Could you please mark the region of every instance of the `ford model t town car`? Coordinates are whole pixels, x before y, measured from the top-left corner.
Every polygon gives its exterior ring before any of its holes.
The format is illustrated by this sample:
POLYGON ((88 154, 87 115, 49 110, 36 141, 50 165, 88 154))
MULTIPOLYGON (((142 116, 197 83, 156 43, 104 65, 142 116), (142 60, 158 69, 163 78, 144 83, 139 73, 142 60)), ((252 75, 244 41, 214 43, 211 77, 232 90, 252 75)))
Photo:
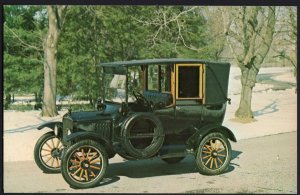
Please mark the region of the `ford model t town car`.
POLYGON ((108 160, 117 154, 128 160, 134 160, 158 157, 167 163, 177 163, 184 159, 186 155, 194 155, 198 170, 201 174, 212 175, 223 173, 228 167, 231 157, 231 146, 229 140, 236 142, 236 139, 232 131, 222 125, 225 113, 227 101, 231 102, 227 95, 230 64, 213 62, 196 59, 149 59, 143 60, 124 61, 98 64, 104 74, 98 75, 102 78, 101 95, 94 111, 71 112, 71 110, 63 116, 62 122, 49 122, 38 127, 39 130, 47 127, 53 130, 40 137, 36 144, 34 151, 35 163, 46 173, 61 172, 65 180, 70 186, 78 188, 88 188, 97 186, 104 177, 108 166, 108 160))

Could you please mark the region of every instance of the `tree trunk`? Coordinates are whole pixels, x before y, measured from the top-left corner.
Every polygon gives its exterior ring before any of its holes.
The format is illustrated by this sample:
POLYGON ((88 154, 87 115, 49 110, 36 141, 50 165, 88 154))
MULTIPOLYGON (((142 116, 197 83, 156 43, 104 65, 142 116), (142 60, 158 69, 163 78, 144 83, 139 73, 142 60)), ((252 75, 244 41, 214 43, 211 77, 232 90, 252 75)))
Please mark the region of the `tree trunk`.
POLYGON ((44 72, 44 96, 42 112, 42 116, 54 117, 58 114, 56 106, 56 67, 57 63, 56 59, 57 47, 58 34, 59 29, 57 29, 57 19, 55 13, 52 6, 48 6, 47 8, 48 12, 48 17, 49 27, 47 36, 45 42, 44 49, 45 53, 44 72))
POLYGON ((253 88, 255 85, 257 73, 259 73, 252 68, 250 69, 246 68, 242 70, 241 80, 242 88, 241 94, 239 107, 235 114, 236 117, 242 119, 251 119, 254 117, 251 108, 252 92, 253 88))
MULTIPOLYGON (((245 6, 237 12, 240 17, 229 18, 229 21, 224 24, 224 31, 234 58, 237 62, 241 70, 242 74, 241 81, 242 85, 242 89, 239 107, 234 116, 240 119, 253 119, 253 114, 251 110, 252 90, 256 82, 256 77, 265 58, 269 51, 273 39, 273 35, 275 30, 276 16, 275 12, 276 12, 275 6, 266 8, 260 7, 247 7, 245 6), (234 44, 243 46, 240 52, 235 48, 234 44), (242 25, 233 25, 235 20, 242 25), (263 17, 265 13, 268 13, 267 17, 263 17), (259 14, 260 11, 263 15, 259 14)), ((223 15, 225 16, 225 11, 223 11, 223 15)))
POLYGON ((252 88, 248 86, 242 86, 242 89, 240 102, 238 110, 235 112, 235 116, 239 118, 245 119, 246 118, 253 118, 253 113, 251 109, 252 90, 252 88))
POLYGON ((9 93, 7 93, 5 100, 4 109, 8 109, 11 103, 11 94, 9 93))

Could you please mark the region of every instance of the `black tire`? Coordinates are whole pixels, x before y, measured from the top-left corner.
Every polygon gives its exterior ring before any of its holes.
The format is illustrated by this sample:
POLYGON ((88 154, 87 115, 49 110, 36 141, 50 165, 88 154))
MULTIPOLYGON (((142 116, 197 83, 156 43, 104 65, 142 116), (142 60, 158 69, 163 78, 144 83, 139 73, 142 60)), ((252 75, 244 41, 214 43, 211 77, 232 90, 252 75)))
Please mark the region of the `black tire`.
POLYGON ((64 152, 62 158, 61 171, 64 179, 70 186, 74 188, 78 188, 82 189, 95 187, 95 186, 99 185, 105 174, 108 164, 108 160, 107 153, 104 147, 98 143, 92 140, 82 140, 67 148, 64 152))
POLYGON ((161 158, 163 161, 169 164, 174 164, 178 163, 184 159, 186 157, 175 157, 171 158, 161 158))
POLYGON ((214 132, 209 134, 203 138, 199 145, 196 156, 196 163, 198 167, 200 173, 206 175, 215 175, 220 174, 226 170, 227 169, 231 159, 231 146, 227 138, 222 134, 218 132, 214 132))
POLYGON ((43 172, 48 173, 60 173, 60 166, 61 162, 60 157, 61 151, 63 148, 63 146, 60 140, 55 136, 53 131, 44 134, 40 137, 35 145, 34 150, 34 159, 37 165, 43 172))
POLYGON ((161 123, 155 115, 147 113, 138 113, 131 116, 125 121, 121 131, 122 141, 122 145, 128 155, 134 158, 138 159, 142 159, 149 158, 153 156, 158 152, 162 145, 164 141, 164 131, 161 123), (140 129, 144 128, 147 129, 146 132, 136 132, 140 127, 140 129))

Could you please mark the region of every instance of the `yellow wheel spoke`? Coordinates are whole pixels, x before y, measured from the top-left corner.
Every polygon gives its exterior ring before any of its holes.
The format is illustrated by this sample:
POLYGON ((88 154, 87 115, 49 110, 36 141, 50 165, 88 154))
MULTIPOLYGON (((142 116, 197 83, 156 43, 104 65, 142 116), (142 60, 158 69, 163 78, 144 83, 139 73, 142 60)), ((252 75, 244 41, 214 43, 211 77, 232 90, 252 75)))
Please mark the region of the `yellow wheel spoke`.
POLYGON ((56 147, 57 149, 60 143, 60 140, 58 138, 57 141, 58 139, 56 147))
POLYGON ((88 180, 88 173, 86 169, 85 171, 85 176, 87 182, 88 180))
POLYGON ((81 169, 82 171, 82 168, 80 167, 78 167, 80 168, 76 170, 73 174, 74 177, 81 169))
POLYGON ((42 157, 48 156, 52 154, 50 153, 42 155, 42 157))
POLYGON ((86 157, 89 161, 89 157, 91 149, 90 147, 87 154, 87 157, 86 157))
POLYGON ((51 155, 47 160, 46 162, 45 160, 45 163, 49 162, 51 158, 53 158, 51 155))
POLYGON ((216 158, 214 158, 214 162, 217 169, 218 167, 218 166, 216 158))
POLYGON ((92 161, 95 157, 96 159, 97 153, 94 153, 93 156, 88 160, 92 161))
POLYGON ((202 159, 206 159, 206 158, 210 157, 210 155, 206 155, 208 156, 202 157, 202 159))
POLYGON ((51 140, 53 148, 55 148, 55 143, 54 145, 53 137, 51 140))
POLYGON ((80 162, 74 159, 75 160, 71 159, 70 161, 74 163, 78 163, 79 165, 80 162))
POLYGON ((96 176, 94 172, 93 171, 89 169, 89 171, 90 171, 92 176, 95 177, 96 176))
POLYGON ((82 168, 81 170, 79 178, 80 176, 79 180, 80 179, 81 181, 82 177, 84 170, 82 168))
POLYGON ((43 148, 42 150, 46 151, 51 152, 51 150, 45 149, 43 148))
POLYGON ((211 154, 211 152, 207 151, 202 151, 202 152, 207 154, 211 154))
POLYGON ((63 145, 59 146, 58 150, 59 149, 63 148, 63 145))
POLYGON ((212 158, 210 165, 211 170, 212 169, 213 159, 212 158))
POLYGON ((211 156, 205 164, 206 166, 208 163, 212 158, 211 156))
POLYGON ((225 148, 222 148, 221 150, 221 147, 219 151, 216 152, 221 152, 225 150, 225 148))
POLYGON ((221 156, 226 157, 226 156, 222 154, 218 154, 218 156, 221 156))
POLYGON ((96 159, 92 161, 91 160, 90 164, 94 164, 98 162, 102 162, 101 161, 100 159, 96 159))
POLYGON ((52 168, 54 164, 54 160, 56 159, 52 158, 51 166, 52 168))
POLYGON ((46 142, 45 143, 52 151, 53 148, 46 142))
POLYGON ((84 158, 85 160, 85 155, 83 147, 81 150, 83 160, 84 158))
POLYGON ((221 159, 217 157, 218 160, 221 164, 222 166, 223 163, 221 159))
POLYGON ((81 161, 81 159, 75 151, 74 155, 81 161))
POLYGON ((56 158, 57 167, 60 167, 59 161, 57 157, 56 158))
POLYGON ((205 145, 206 148, 210 151, 211 151, 213 150, 209 148, 210 146, 209 145, 205 145))
POLYGON ((80 167, 80 165, 74 165, 70 167, 69 166, 69 170, 73 169, 74 168, 80 167))
POLYGON ((99 167, 95 167, 97 166, 90 165, 91 168, 99 170, 102 168, 99 167))

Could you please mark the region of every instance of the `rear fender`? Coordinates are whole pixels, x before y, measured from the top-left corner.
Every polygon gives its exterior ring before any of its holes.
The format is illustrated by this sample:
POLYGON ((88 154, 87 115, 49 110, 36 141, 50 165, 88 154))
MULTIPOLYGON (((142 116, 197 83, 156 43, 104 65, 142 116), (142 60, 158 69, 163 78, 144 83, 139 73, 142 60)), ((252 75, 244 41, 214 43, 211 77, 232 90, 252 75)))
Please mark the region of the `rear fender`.
POLYGON ((234 142, 237 142, 236 138, 231 130, 224 126, 211 124, 209 124, 201 128, 197 129, 197 132, 191 137, 195 137, 193 138, 197 139, 196 143, 195 148, 197 148, 203 138, 208 134, 213 132, 217 132, 221 133, 225 136, 230 140, 234 142))

